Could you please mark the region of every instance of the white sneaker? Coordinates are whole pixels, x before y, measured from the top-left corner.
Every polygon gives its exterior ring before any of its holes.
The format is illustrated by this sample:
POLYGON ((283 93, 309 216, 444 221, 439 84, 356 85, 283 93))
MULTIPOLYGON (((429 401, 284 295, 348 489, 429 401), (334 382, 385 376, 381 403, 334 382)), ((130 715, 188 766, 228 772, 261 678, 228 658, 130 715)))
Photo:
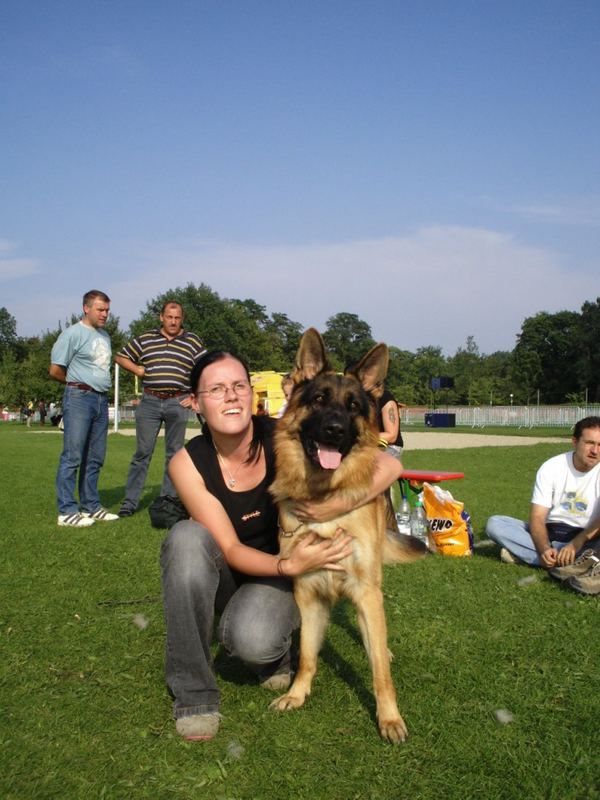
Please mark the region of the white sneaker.
POLYGON ((58 515, 58 525, 61 526, 76 527, 81 528, 88 527, 94 524, 95 520, 78 512, 75 513, 62 515, 58 515))
POLYGON ((506 548, 501 548, 500 553, 500 560, 504 563, 517 565, 525 563, 522 560, 513 554, 506 548))
POLYGON ((119 519, 119 515, 108 511, 101 507, 92 512, 81 512, 81 516, 85 518, 90 519, 97 521, 114 521, 119 519))

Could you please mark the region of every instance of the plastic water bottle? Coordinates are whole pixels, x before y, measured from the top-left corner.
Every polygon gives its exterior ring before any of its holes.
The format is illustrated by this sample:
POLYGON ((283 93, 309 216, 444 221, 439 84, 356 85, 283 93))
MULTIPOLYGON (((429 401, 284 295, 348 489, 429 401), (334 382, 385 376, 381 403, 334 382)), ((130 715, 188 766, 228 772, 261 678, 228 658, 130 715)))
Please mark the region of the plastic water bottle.
POLYGON ((411 528, 410 521, 411 511, 409 503, 406 497, 403 496, 398 512, 396 514, 396 520, 399 534, 410 535, 411 533, 411 528))
POLYGON ((417 501, 410 515, 410 531, 411 535, 420 540, 426 545, 428 545, 428 529, 426 516, 421 502, 417 501))

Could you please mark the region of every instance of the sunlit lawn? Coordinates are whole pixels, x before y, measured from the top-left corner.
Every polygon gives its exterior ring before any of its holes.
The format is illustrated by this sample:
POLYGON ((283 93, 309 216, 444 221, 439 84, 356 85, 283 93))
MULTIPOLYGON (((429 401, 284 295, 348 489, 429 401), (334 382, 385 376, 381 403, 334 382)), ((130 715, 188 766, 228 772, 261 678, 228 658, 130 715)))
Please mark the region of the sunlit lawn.
MULTIPOLYGON (((383 743, 377 733, 368 667, 349 605, 340 605, 335 613, 311 697, 302 711, 281 715, 267 711, 271 696, 255 685, 241 666, 219 654, 217 660, 224 718, 219 736, 211 743, 187 744, 175 737, 162 667, 164 639, 158 561, 162 533, 151 528, 145 508, 131 519, 80 530, 57 528, 53 480, 61 444, 61 433, 28 431, 17 425, 0 425, 1 490, 0 660, 0 795, 8 800, 68 798, 210 798, 284 800, 291 798, 324 798, 328 800, 444 798, 599 798, 600 760, 597 737, 600 703, 597 698, 598 599, 573 595, 540 573, 499 563, 495 547, 481 547, 472 559, 430 558, 407 567, 387 567, 385 587, 393 675, 411 738, 399 748, 383 743), (494 717, 499 708, 509 711, 514 721, 502 725, 494 717), (535 582, 521 586, 521 577, 535 575, 535 582)), ((566 448, 552 443, 525 447, 407 452, 407 467, 464 470, 466 478, 448 487, 467 504, 479 537, 489 513, 526 514, 534 471, 542 460, 566 448)), ((135 439, 112 434, 100 485, 104 503, 115 510, 120 500, 135 439)), ((144 504, 159 490, 162 453, 156 452, 144 504)))

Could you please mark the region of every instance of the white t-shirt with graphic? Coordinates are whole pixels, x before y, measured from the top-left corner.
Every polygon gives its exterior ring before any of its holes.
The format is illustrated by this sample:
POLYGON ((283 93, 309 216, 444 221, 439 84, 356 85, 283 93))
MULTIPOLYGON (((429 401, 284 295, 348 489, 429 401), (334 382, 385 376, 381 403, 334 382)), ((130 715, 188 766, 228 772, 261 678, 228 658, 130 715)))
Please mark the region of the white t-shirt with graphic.
POLYGON ((600 512, 600 464, 586 472, 577 471, 573 463, 573 452, 557 455, 543 463, 537 473, 531 502, 550 509, 547 519, 547 523, 561 523, 584 528, 591 518, 600 512))

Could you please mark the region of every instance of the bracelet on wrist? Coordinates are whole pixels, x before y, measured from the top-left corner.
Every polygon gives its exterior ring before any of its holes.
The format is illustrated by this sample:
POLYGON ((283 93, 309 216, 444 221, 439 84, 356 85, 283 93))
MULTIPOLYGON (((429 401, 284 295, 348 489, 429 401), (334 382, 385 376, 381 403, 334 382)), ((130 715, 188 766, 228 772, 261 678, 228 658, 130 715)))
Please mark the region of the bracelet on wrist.
POLYGON ((283 562, 289 560, 286 558, 278 558, 277 565, 277 574, 283 577, 289 577, 284 572, 282 566, 283 562))

